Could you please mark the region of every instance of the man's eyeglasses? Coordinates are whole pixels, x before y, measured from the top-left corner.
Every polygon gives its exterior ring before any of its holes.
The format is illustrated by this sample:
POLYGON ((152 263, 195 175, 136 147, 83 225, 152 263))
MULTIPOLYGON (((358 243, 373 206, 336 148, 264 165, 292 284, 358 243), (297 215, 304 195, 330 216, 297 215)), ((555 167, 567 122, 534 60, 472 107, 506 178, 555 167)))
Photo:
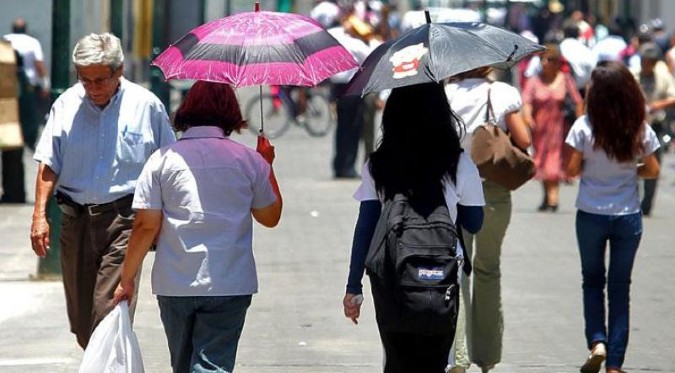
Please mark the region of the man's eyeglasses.
POLYGON ((114 76, 115 72, 113 70, 108 77, 104 78, 89 79, 84 77, 82 77, 78 72, 78 80, 83 86, 88 87, 94 86, 99 87, 109 84, 112 80, 114 76))

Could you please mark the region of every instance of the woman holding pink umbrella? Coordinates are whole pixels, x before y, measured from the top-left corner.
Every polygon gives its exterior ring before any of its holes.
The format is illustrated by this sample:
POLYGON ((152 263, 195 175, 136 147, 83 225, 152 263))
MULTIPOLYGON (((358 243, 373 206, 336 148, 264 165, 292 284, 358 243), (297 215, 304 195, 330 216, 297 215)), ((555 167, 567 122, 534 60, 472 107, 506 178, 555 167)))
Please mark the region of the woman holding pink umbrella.
POLYGON ((134 279, 151 244, 156 241, 157 249, 152 272, 152 290, 157 296, 162 321, 168 340, 173 372, 216 371, 233 372, 238 343, 252 295, 259 290, 252 248, 252 219, 267 227, 276 227, 281 217, 282 199, 273 169, 274 149, 264 137, 259 137, 257 151, 230 140, 229 135, 245 127, 234 91, 228 84, 199 81, 193 85, 176 114, 174 128, 185 133, 177 143, 160 149, 150 157, 139 178, 132 206, 137 212, 123 267, 120 285, 115 292, 115 302, 134 297, 134 279))

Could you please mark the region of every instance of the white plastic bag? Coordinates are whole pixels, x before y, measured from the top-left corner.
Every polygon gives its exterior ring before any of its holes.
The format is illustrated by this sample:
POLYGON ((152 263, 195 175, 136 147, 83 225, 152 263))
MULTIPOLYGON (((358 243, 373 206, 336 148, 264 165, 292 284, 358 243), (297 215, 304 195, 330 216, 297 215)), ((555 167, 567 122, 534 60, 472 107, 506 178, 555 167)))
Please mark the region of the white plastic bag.
POLYGON ((132 330, 127 302, 126 300, 119 303, 99 324, 94 331, 84 353, 82 362, 79 369, 79 373, 144 373, 143 363, 140 348, 135 334, 132 330))

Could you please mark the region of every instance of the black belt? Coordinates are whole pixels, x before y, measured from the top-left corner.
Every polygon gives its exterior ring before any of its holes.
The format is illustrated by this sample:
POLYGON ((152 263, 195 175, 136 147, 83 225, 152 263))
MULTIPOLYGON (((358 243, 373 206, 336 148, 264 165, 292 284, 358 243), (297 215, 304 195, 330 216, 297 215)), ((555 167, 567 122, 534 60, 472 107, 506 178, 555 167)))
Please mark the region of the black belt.
POLYGON ((122 208, 126 208, 130 206, 133 200, 133 194, 129 194, 111 202, 102 204, 80 204, 71 199, 68 195, 60 191, 57 191, 55 198, 62 211, 67 214, 73 216, 78 216, 84 213, 93 216, 112 210, 118 210, 122 208))

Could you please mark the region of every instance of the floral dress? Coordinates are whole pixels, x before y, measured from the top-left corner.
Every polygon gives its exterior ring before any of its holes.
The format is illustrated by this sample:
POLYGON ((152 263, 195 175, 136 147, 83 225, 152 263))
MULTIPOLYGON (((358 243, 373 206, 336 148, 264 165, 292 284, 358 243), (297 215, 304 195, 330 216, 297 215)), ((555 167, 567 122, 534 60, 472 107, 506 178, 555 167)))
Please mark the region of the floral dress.
MULTIPOLYGON (((567 128, 562 111, 562 106, 568 87, 575 87, 572 77, 565 73, 559 72, 553 81, 548 84, 544 83, 539 75, 533 77, 527 81, 522 95, 524 104, 531 104, 533 121, 531 131, 535 165, 537 170, 535 178, 539 180, 558 181, 565 178, 563 163, 563 155, 564 140, 567 128)), ((570 89, 570 93, 575 102, 581 102, 582 98, 576 89, 570 89)))

